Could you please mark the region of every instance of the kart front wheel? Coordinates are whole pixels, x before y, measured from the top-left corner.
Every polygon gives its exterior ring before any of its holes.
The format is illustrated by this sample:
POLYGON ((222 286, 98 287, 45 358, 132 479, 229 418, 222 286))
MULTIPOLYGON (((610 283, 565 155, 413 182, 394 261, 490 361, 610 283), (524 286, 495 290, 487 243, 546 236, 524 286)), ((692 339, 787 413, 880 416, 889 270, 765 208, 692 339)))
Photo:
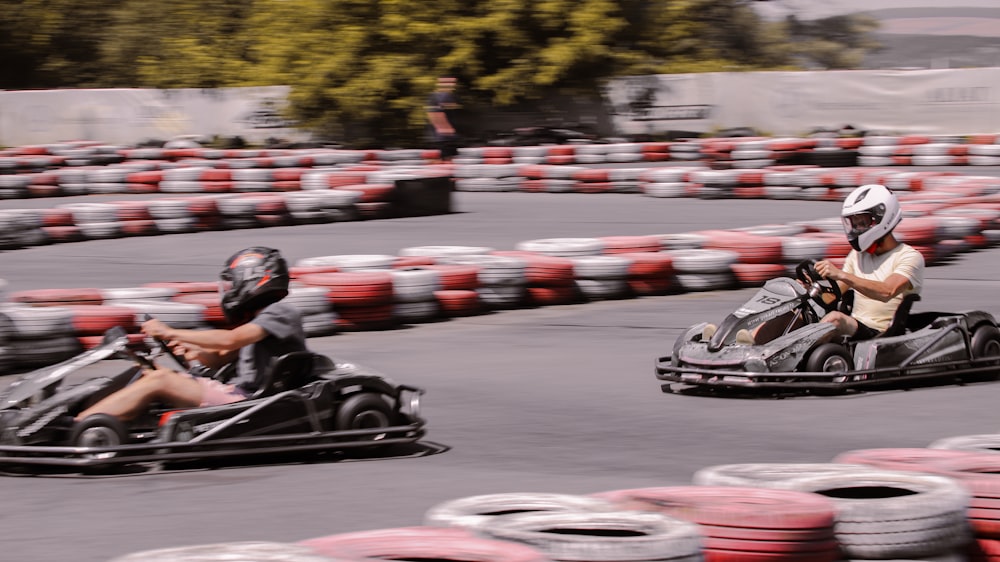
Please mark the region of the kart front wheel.
MULTIPOLYGON (((70 439, 72 445, 78 447, 94 448, 115 447, 127 442, 127 431, 123 423, 114 416, 103 414, 94 414, 77 423, 73 429, 70 439)), ((116 452, 104 452, 91 455, 87 457, 103 459, 116 457, 116 452)))
POLYGON ((853 366, 853 359, 848 351, 841 345, 834 343, 826 343, 819 346, 811 352, 807 360, 806 366, 806 370, 810 372, 843 372, 851 370, 853 366))
POLYGON ((358 393, 347 398, 338 410, 335 419, 335 429, 342 430, 378 429, 391 426, 393 417, 392 408, 380 394, 372 393, 358 393))
MULTIPOLYGON (((971 339, 971 352, 973 359, 996 358, 996 361, 991 361, 986 364, 1000 367, 1000 330, 996 326, 988 325, 983 325, 975 329, 971 339)), ((1000 377, 1000 368, 997 370, 984 374, 984 380, 995 380, 1000 377)))

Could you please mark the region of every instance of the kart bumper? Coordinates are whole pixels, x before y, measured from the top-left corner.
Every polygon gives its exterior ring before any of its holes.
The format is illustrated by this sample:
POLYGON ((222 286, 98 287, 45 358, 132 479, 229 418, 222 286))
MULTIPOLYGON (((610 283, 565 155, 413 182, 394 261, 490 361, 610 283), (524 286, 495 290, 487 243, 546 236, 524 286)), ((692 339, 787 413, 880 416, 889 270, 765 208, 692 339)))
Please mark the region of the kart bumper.
POLYGON ((995 359, 948 361, 929 365, 834 372, 752 372, 743 370, 704 368, 687 364, 679 366, 674 365, 671 356, 657 358, 655 366, 656 378, 668 384, 663 385, 663 390, 668 393, 670 382, 697 386, 741 389, 810 390, 844 390, 943 377, 958 377, 973 375, 997 375, 1000 371, 995 359))
POLYGON ((411 424, 376 429, 344 430, 279 435, 232 438, 194 442, 161 442, 153 441, 109 447, 37 446, 27 445, 0 445, 0 465, 45 466, 88 468, 127 464, 216 459, 250 454, 261 455, 329 450, 345 450, 415 443, 425 435, 424 421, 420 420, 411 424))

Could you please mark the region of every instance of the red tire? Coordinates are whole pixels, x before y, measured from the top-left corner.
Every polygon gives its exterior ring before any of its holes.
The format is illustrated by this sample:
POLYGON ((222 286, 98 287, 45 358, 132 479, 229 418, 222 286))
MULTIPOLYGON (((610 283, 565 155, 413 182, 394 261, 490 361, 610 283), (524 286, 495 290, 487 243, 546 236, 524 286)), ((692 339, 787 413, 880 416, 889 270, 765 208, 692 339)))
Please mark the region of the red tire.
POLYGON ((556 286, 526 286, 527 301, 530 305, 545 306, 569 304, 580 302, 580 295, 578 290, 574 285, 556 286))
POLYGON ((66 305, 73 313, 72 321, 75 333, 77 336, 100 335, 112 327, 119 326, 128 331, 134 331, 136 327, 136 312, 133 308, 105 305, 66 305))
POLYGON ((760 287, 767 281, 776 277, 783 276, 787 273, 786 266, 780 263, 755 263, 751 264, 743 263, 736 263, 731 265, 731 269, 739 284, 743 287, 760 287))
POLYGON ((620 505, 623 509, 635 509, 658 512, 700 524, 747 529, 792 530, 815 529, 832 529, 835 521, 835 505, 832 500, 817 494, 775 489, 729 486, 679 486, 671 487, 615 490, 592 495, 620 505))
POLYGON ((479 286, 479 277, 480 267, 473 265, 447 264, 436 264, 423 267, 425 268, 439 272, 440 286, 441 290, 476 290, 479 286))
POLYGON ((371 306, 387 304, 392 302, 393 294, 393 285, 391 272, 359 272, 349 271, 333 273, 313 273, 300 276, 298 281, 304 285, 325 287, 329 289, 329 301, 335 305, 348 306, 371 306))
POLYGON ((434 292, 435 299, 438 301, 442 315, 449 317, 458 317, 474 315, 482 313, 485 310, 478 294, 475 290, 439 290, 434 292))
POLYGON ((661 240, 659 236, 606 236, 598 238, 604 243, 603 254, 639 253, 652 253, 659 252, 663 249, 661 240))
POLYGON ((73 304, 90 305, 99 305, 103 303, 103 294, 101 290, 96 288, 75 288, 73 289, 41 289, 17 291, 9 294, 8 299, 13 302, 18 302, 28 304, 32 306, 64 306, 73 304))
POLYGON ((333 306, 337 316, 334 324, 342 331, 372 331, 389 329, 398 325, 398 321, 393 314, 393 308, 392 303, 366 306, 333 306))

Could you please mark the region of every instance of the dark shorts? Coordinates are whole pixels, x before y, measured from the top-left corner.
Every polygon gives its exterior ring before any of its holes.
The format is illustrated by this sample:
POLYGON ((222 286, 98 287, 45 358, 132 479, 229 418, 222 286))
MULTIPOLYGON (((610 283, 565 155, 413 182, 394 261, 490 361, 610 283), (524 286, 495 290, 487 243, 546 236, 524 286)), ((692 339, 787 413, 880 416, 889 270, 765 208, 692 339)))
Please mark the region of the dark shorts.
POLYGON ((456 135, 435 135, 433 142, 434 148, 440 151, 441 157, 449 159, 452 158, 458 154, 458 150, 461 145, 460 140, 456 135))
POLYGON ((871 327, 861 322, 856 320, 858 327, 855 333, 850 339, 853 340, 866 340, 875 338, 882 333, 882 332, 871 327))

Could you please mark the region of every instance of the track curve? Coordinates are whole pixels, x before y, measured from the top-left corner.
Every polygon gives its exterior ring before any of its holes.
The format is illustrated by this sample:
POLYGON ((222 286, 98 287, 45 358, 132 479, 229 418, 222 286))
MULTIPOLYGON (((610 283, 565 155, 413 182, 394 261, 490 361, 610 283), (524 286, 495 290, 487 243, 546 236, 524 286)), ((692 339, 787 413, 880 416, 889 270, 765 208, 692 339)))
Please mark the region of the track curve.
MULTIPOLYGON (((696 321, 721 319, 753 291, 743 289, 507 311, 389 331, 344 333, 309 340, 313 350, 371 365, 398 380, 427 388, 424 410, 429 421, 428 441, 442 448, 434 454, 388 459, 350 459, 130 474, 114 476, 2 477, 4 557, 11 559, 100 561, 134 551, 190 544, 255 540, 292 542, 335 533, 420 524, 425 511, 437 503, 462 496, 506 492, 590 493, 618 489, 689 484, 694 471, 713 464, 757 462, 826 462, 846 450, 882 447, 923 447, 938 438, 995 431, 1000 425, 994 414, 1000 385, 950 386, 851 397, 774 400, 738 400, 662 394, 653 373, 653 357, 668 349, 680 331, 696 321)), ((280 248, 290 260, 330 254, 394 253, 409 246, 456 244, 512 249, 520 241, 538 238, 654 234, 836 217, 838 203, 806 201, 660 199, 624 194, 455 193, 458 213, 442 216, 99 241, 31 248, 0 254, 0 269, 11 290, 56 287, 127 287, 154 280, 215 280, 221 260, 235 249, 260 243, 280 248)), ((950 264, 929 268, 922 307, 945 310, 980 308, 1000 315, 996 294, 1000 249, 960 255, 950 264)))

